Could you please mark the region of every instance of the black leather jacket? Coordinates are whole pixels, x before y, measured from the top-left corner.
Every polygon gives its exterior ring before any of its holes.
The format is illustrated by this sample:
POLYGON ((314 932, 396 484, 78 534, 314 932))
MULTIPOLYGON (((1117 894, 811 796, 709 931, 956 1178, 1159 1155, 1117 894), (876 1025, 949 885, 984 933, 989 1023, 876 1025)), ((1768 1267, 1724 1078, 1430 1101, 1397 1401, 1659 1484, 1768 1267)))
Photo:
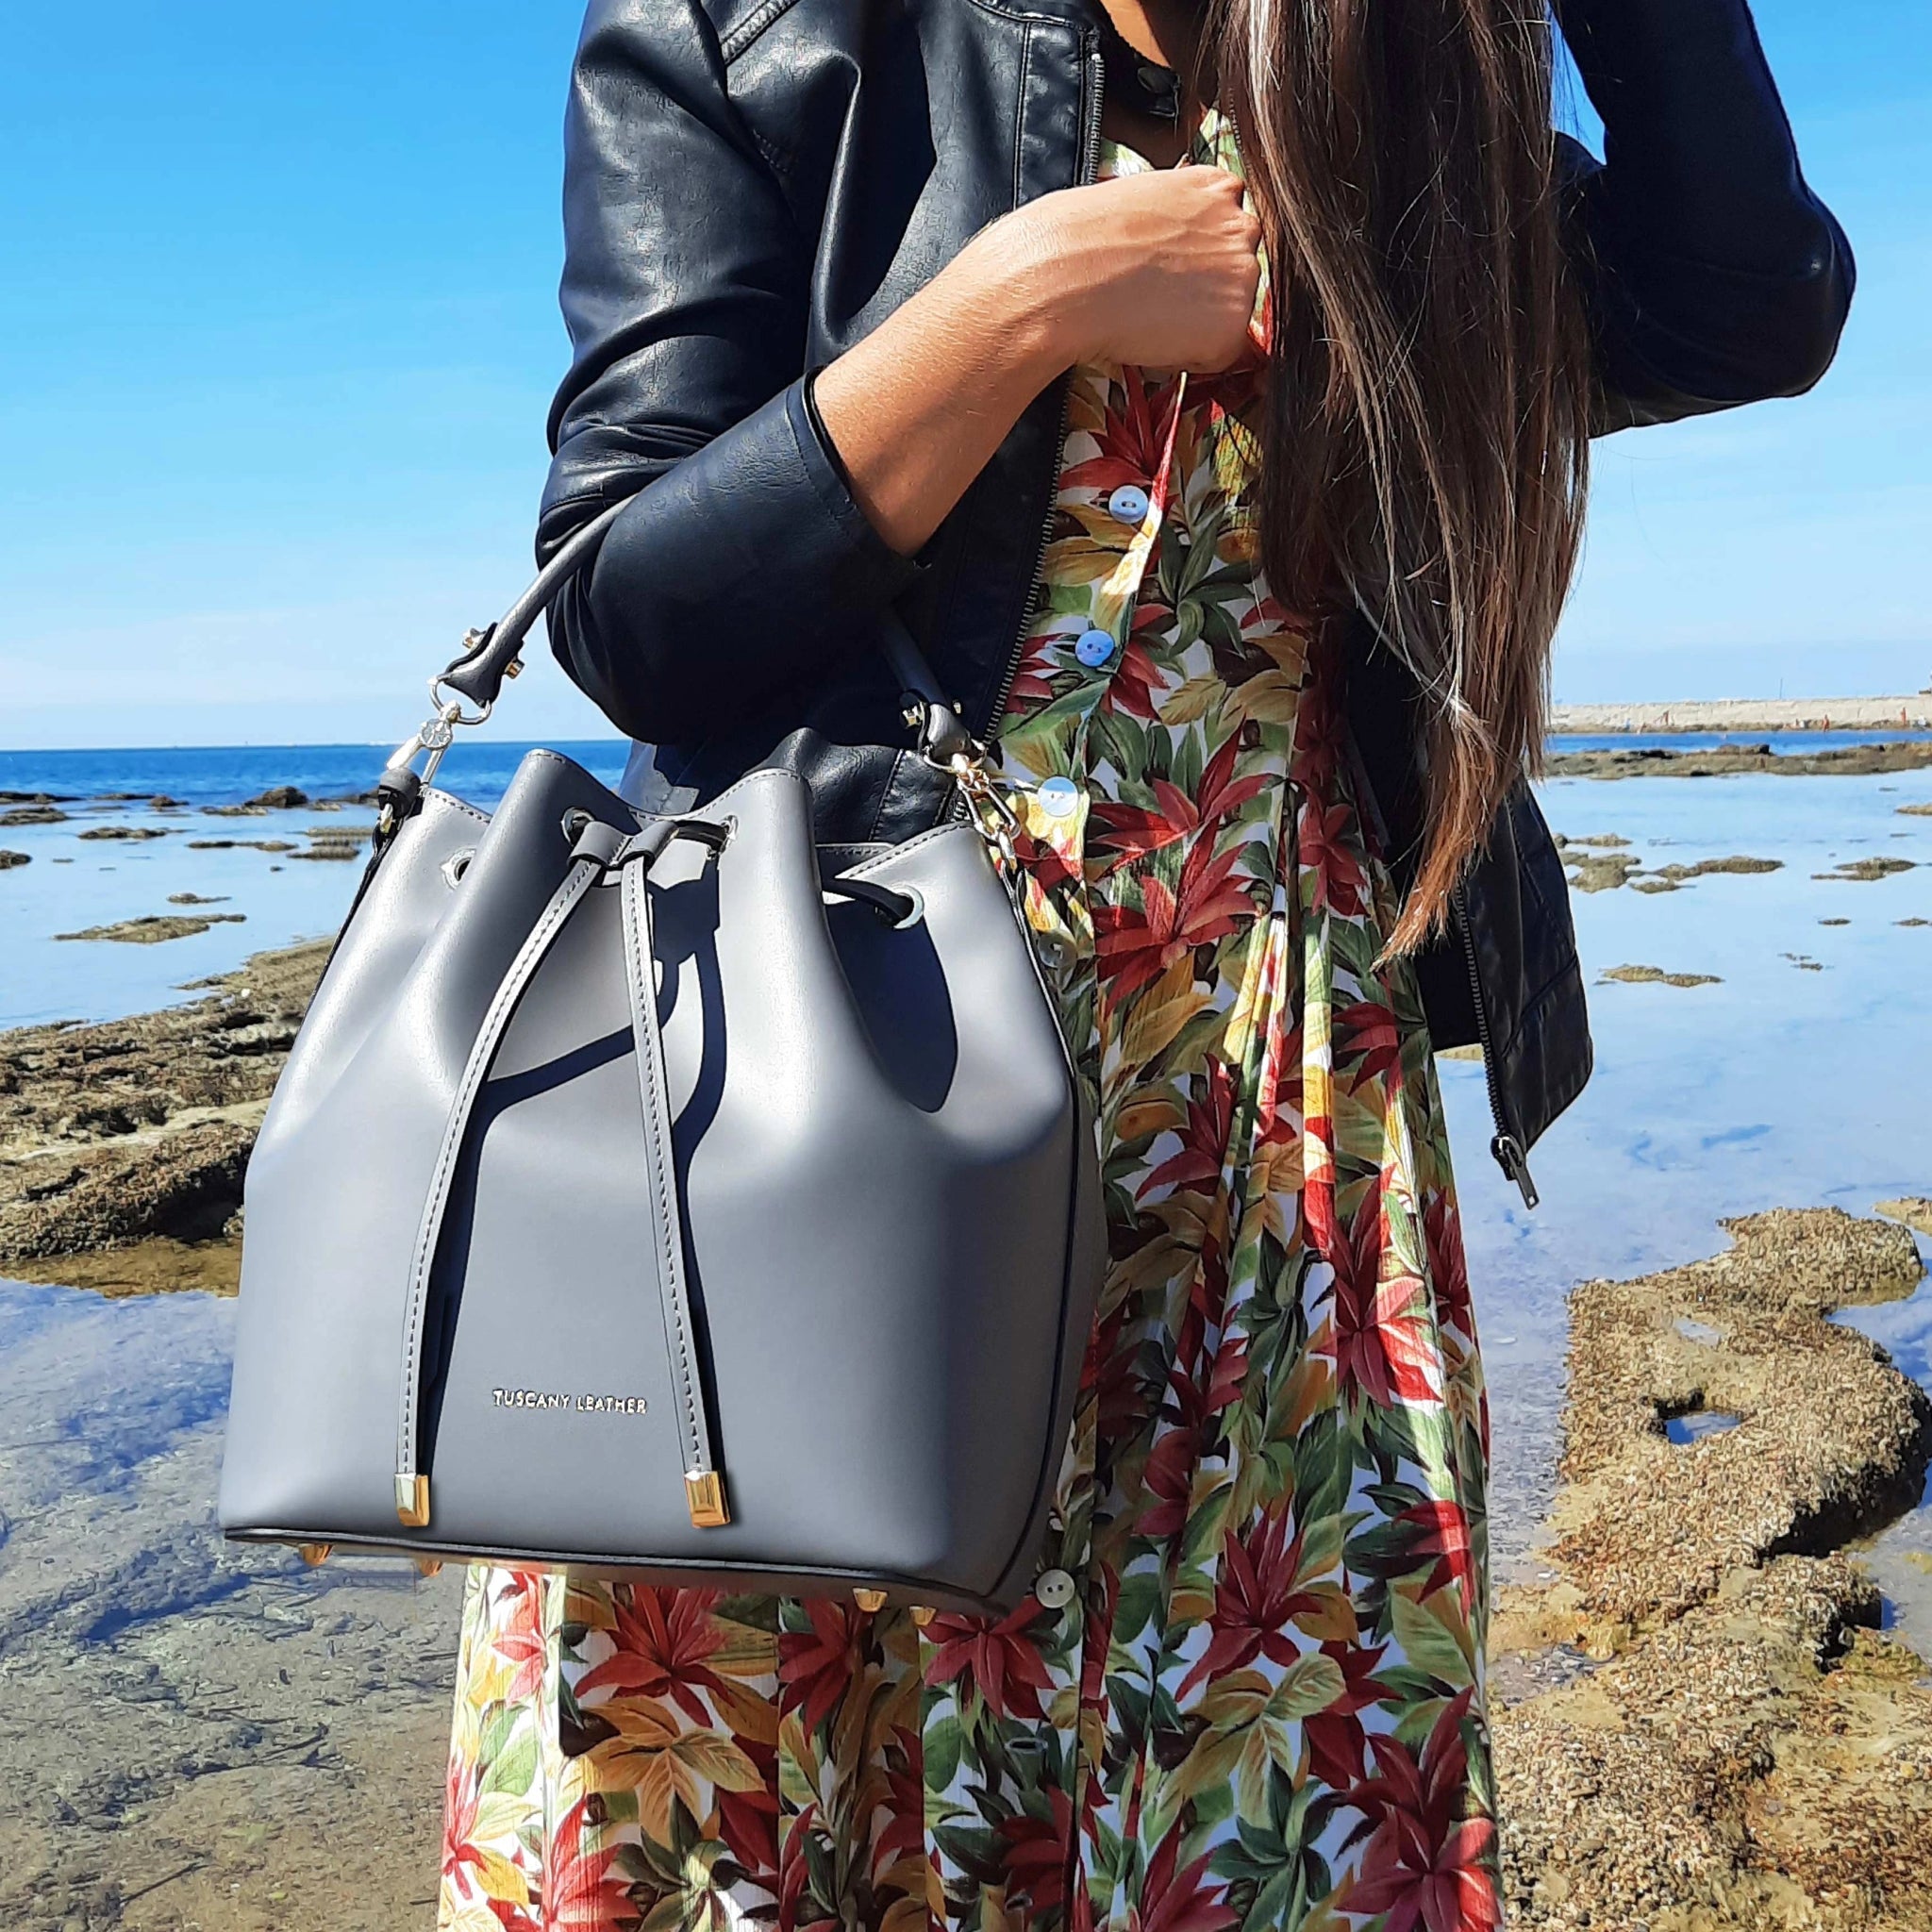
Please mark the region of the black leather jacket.
MULTIPOLYGON (((861 338, 1000 213, 1094 173, 1104 91, 1167 86, 1160 70, 1140 74, 1095 0, 592 0, 576 61, 567 131, 565 311, 575 357, 555 405, 540 556, 618 498, 632 500, 552 614, 553 649, 621 730, 660 746, 659 769, 707 797, 758 763, 784 762, 810 778, 825 839, 897 841, 931 824, 948 804, 941 780, 908 750, 898 687, 875 646, 883 608, 895 605, 977 733, 1000 715, 1034 584, 1057 466, 1062 384, 1040 395, 917 558, 892 553, 858 508, 812 408, 807 375, 861 338)), ((1841 231, 1807 187, 1744 0, 1558 0, 1562 28, 1606 129, 1607 166, 1566 141, 1567 221, 1591 318, 1604 428, 1656 422, 1807 389, 1829 363, 1851 293, 1853 266, 1841 231)), ((1482 1041, 1500 1158, 1531 1196, 1522 1156, 1588 1079, 1591 1050, 1561 867, 1526 785, 1517 789, 1457 897, 1453 930, 1421 959, 1424 1001, 1438 1046, 1482 1041)), ((1412 686, 1366 638, 1350 656, 1353 728, 1399 873, 1418 843, 1412 686)))

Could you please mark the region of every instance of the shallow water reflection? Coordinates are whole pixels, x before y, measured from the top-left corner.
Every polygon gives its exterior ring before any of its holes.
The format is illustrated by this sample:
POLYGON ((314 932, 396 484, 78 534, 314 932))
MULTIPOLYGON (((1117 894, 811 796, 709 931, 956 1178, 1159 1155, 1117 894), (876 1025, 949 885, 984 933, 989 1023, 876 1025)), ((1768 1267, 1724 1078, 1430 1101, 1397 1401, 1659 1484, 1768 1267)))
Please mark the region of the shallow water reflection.
POLYGON ((360 1928, 417 1923, 430 1896, 460 1576, 424 1583, 407 1564, 364 1562, 307 1571, 293 1552, 226 1547, 212 1518, 235 1303, 195 1291, 109 1301, 83 1289, 0 1282, 0 1667, 7 1684, 0 1709, 0 1923, 24 1927, 206 1925, 212 1932, 286 1924, 360 1928), (353 1888, 344 1876, 343 1846, 355 1847, 353 1888))
MULTIPOLYGON (((1496 1459, 1491 1530, 1501 1575, 1535 1573, 1535 1535, 1555 1489, 1567 1289, 1592 1275, 1633 1275, 1721 1248, 1716 1218, 1778 1206, 1834 1204, 1865 1213, 1878 1198, 1932 1191, 1925 1094, 1932 1091, 1932 928, 1899 922, 1932 918, 1932 818, 1895 810, 1932 797, 1930 772, 1878 778, 1557 781, 1543 794, 1553 824, 1571 837, 1620 834, 1646 866, 1739 853, 1784 861, 1773 874, 1703 875, 1675 892, 1608 891, 1578 897, 1575 917, 1590 979, 1621 963, 1718 975, 1716 988, 1615 983, 1591 989, 1599 1069, 1585 1097, 1535 1151, 1542 1208, 1528 1214, 1484 1153, 1490 1131, 1480 1067, 1442 1062, 1492 1399, 1496 1459), (1812 876, 1881 848, 1914 867, 1869 883, 1812 876)), ((83 1635, 264 1593, 359 1602, 417 1591, 411 1573, 391 1564, 303 1573, 292 1555, 224 1550, 209 1520, 233 1305, 201 1293, 108 1301, 77 1288, 0 1286, 0 1646, 80 1591, 93 1606, 73 1627, 83 1635)), ((1922 1512, 1880 1541, 1873 1559, 1908 1630, 1932 1651, 1932 1512, 1922 1512)), ((39 991, 9 957, 6 998, 53 1001, 63 1010, 128 1010, 119 966, 100 957, 147 949, 65 945, 66 980, 39 991)), ((238 908, 256 911, 267 888, 258 853, 193 855, 237 867, 232 878, 181 873, 177 839, 141 847, 156 867, 139 903, 196 884, 225 883, 238 908)), ((1849 1316, 1923 1380, 1932 1381, 1932 1292, 1849 1316)), ((267 915, 231 933, 236 953, 274 937, 267 915)), ((291 873, 343 874, 352 868, 308 865, 291 873)), ((186 963, 192 940, 158 949, 186 963)))
MULTIPOLYGON (((1557 780, 1541 791, 1552 826, 1572 838, 1620 835, 1645 867, 1737 854, 1783 861, 1772 874, 1703 875, 1672 892, 1612 890, 1574 898, 1598 1058, 1592 1084, 1531 1158, 1543 1204, 1530 1214, 1484 1153, 1490 1131, 1482 1070, 1469 1062, 1441 1061, 1491 1394, 1495 1461, 1492 1534, 1500 1575, 1535 1574, 1534 1533, 1556 1486, 1566 1290, 1587 1277, 1643 1274, 1722 1250, 1717 1219, 1778 1207, 1830 1205, 1867 1214, 1878 1199, 1932 1192, 1932 818, 1897 809, 1932 799, 1932 771, 1879 777, 1557 780), (1719 976, 1717 987, 1596 982, 1607 968, 1629 963, 1719 976), (1913 868, 1872 882, 1812 876, 1875 851, 1914 860, 1913 868)), ((1931 1309, 1924 1292, 1911 1302, 1847 1317, 1890 1344, 1920 1380, 1932 1375, 1923 1324, 1931 1309)), ((1932 1576, 1882 1554, 1878 1567, 1914 1640, 1932 1648, 1932 1576)), ((1931 1522, 1913 1533, 1922 1557, 1932 1548, 1931 1522)))

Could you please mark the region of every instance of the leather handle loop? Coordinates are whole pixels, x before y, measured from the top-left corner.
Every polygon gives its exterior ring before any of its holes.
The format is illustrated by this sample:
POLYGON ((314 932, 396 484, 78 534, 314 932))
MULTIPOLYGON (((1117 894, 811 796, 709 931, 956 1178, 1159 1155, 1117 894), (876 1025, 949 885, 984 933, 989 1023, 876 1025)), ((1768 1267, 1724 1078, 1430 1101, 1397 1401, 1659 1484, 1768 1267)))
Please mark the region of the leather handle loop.
MULTIPOLYGON (((607 534, 632 499, 628 496, 604 508, 564 541, 522 594, 494 625, 467 635, 464 652, 429 681, 436 710, 391 755, 378 788, 382 795, 376 834, 372 845, 372 867, 378 862, 403 824, 413 816, 458 726, 479 725, 491 714, 504 684, 520 668, 522 649, 531 628, 575 573, 592 562, 607 534), (464 712, 466 699, 475 709, 464 712)), ((895 608, 889 603, 879 609, 880 645, 906 695, 906 721, 917 732, 919 754, 938 769, 957 774, 984 757, 951 701, 943 696, 933 670, 895 608)))
MULTIPOLYGON (((627 497, 607 508, 567 538, 508 609, 479 635, 480 641, 450 663, 435 682, 486 709, 495 703, 532 627, 572 577, 593 560, 607 532, 633 499, 627 497)), ((951 700, 944 695, 929 661, 894 607, 887 604, 880 612, 881 648, 892 672, 908 694, 952 722, 962 742, 966 736, 951 700)))
POLYGON ((535 622, 573 575, 593 558, 607 531, 629 502, 627 498, 607 508, 566 539, 508 611, 483 633, 481 645, 453 661, 441 674, 439 681, 481 707, 493 704, 535 622))

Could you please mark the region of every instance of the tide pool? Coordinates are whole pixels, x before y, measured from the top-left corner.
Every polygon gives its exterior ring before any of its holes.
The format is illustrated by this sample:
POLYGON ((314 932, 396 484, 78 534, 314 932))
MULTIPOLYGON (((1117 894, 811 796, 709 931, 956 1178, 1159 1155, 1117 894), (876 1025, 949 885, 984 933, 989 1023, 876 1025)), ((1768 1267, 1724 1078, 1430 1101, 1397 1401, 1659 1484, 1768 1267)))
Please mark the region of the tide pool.
MULTIPOLYGON (((1780 1206, 1837 1205, 1861 1214, 1888 1196, 1932 1193, 1932 817, 1900 809, 1932 802, 1932 771, 1874 777, 1553 780, 1541 793, 1554 827, 1571 839, 1619 837, 1644 869, 1735 855, 1780 862, 1774 873, 1700 875, 1672 892, 1621 888, 1574 899, 1598 1055, 1591 1087, 1531 1156, 1543 1204, 1532 1214, 1491 1163, 1483 1073, 1468 1061, 1441 1061, 1491 1387, 1495 1451, 1491 1531, 1501 1577, 1536 1574, 1536 1533, 1556 1487, 1567 1290, 1589 1276, 1644 1274, 1721 1249, 1718 1218, 1780 1206), (1595 983, 1607 969, 1629 964, 1716 977, 1710 986, 1595 983), (1886 877, 1854 881, 1839 868, 1875 856, 1910 862, 1886 877)), ((335 927, 360 868, 242 850, 192 852, 194 837, 290 839, 303 844, 308 825, 366 822, 366 807, 227 819, 198 810, 159 816, 133 803, 73 805, 73 823, 0 830, 0 844, 33 852, 34 863, 0 875, 0 1022, 121 1014, 183 997, 181 982, 231 967, 251 952, 335 927), (151 947, 54 941, 51 933, 158 911, 186 890, 246 914, 246 923, 151 947), (181 827, 146 842, 82 841, 78 833, 104 822, 181 827)), ((63 1482, 125 1482, 114 1471, 207 1441, 219 1410, 226 1309, 193 1301, 101 1304, 77 1290, 4 1291, 0 1343, 9 1362, 52 1323, 63 1338, 28 1380, 0 1383, 0 1441, 32 1441, 51 1412, 84 1417, 99 1460, 59 1448, 63 1482), (193 1397, 158 1391, 151 1406, 113 1365, 138 1326, 142 1348, 200 1362, 193 1397)), ((199 793, 176 767, 104 761, 87 773, 94 791, 165 790, 198 806, 234 801, 283 781, 322 795, 366 785, 375 765, 356 747, 305 769, 275 758, 227 772, 211 754, 199 793)), ((1931 1511, 1882 1537, 1872 1559, 1907 1634, 1932 1653, 1931 1511)), ((1847 1318, 1890 1345, 1907 1373, 1932 1380, 1932 1293, 1847 1318)), ((522 748, 481 746, 450 762, 451 788, 491 803, 522 748)), ((615 778, 618 746, 580 751, 601 776, 615 778)), ((0 770, 0 787, 59 791, 52 776, 24 784, 0 770)))

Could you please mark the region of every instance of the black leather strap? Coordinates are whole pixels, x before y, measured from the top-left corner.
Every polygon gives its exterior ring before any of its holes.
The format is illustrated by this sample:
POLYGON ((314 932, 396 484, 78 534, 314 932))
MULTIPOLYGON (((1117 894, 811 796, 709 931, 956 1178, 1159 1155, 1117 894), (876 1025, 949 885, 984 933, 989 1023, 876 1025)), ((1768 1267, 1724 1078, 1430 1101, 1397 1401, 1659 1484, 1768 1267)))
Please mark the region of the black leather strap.
POLYGON ((628 503, 628 498, 605 509, 567 539, 504 616, 482 634, 481 643, 445 668, 439 681, 482 707, 493 704, 534 624, 569 579, 593 557, 606 532, 628 503))
MULTIPOLYGON (((443 670, 437 682, 482 708, 491 706, 499 696, 531 628, 574 575, 592 561, 608 530, 628 505, 628 498, 608 508, 575 532, 559 547, 506 613, 479 635, 479 641, 443 670)), ((888 605, 881 609, 882 649, 901 688, 926 708, 923 749, 931 750, 936 732, 944 741, 944 756, 964 747, 966 734, 952 700, 944 694, 927 659, 894 607, 888 605)), ((398 823, 408 812, 397 812, 398 823)))

